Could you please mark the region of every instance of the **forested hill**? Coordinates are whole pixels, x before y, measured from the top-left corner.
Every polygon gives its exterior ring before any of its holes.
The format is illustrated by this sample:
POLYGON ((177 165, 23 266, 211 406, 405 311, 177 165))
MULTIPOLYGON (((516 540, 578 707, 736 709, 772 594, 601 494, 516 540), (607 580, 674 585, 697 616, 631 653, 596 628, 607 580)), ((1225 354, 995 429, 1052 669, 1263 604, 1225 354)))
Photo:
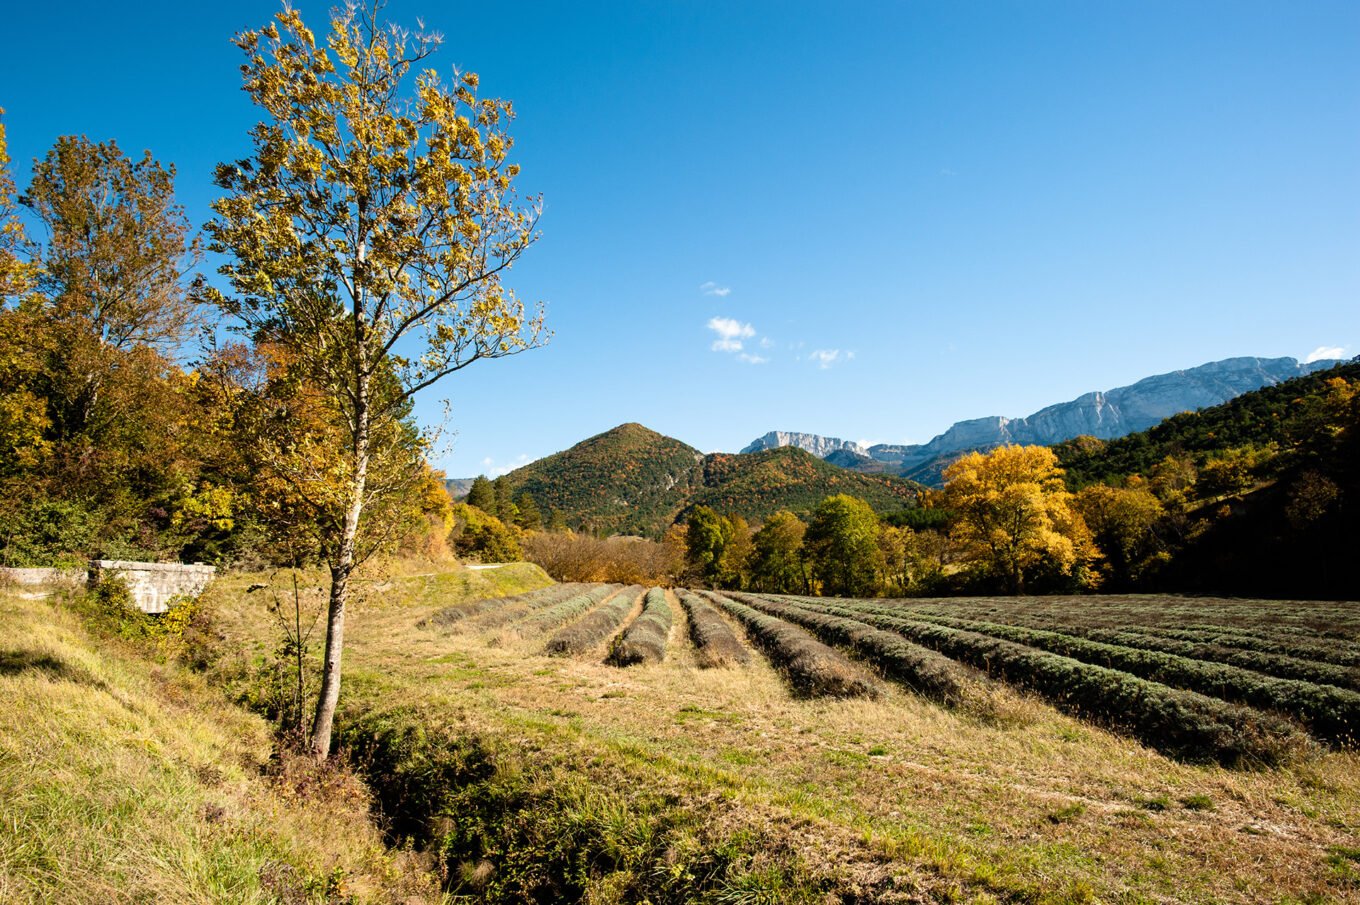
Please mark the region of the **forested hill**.
POLYGON ((686 444, 635 423, 627 423, 509 473, 502 480, 515 498, 529 494, 543 513, 574 528, 600 533, 659 535, 683 513, 700 504, 757 521, 782 508, 805 514, 827 496, 843 492, 864 498, 880 512, 895 511, 915 505, 917 485, 900 479, 845 471, 793 447, 748 454, 704 454, 686 444))
POLYGON ((1167 588, 1292 597, 1360 598, 1360 571, 1354 556, 1360 545, 1360 361, 1354 361, 1250 393, 1218 406, 1173 417, 1148 430, 1109 442, 1080 437, 1054 446, 1073 489, 1099 483, 1130 487, 1150 486, 1166 503, 1167 510, 1156 526, 1158 542, 1172 554, 1157 583, 1167 588))
POLYGON ((1167 456, 1186 456, 1201 466, 1248 447, 1269 452, 1276 472, 1307 452, 1317 435, 1343 429, 1345 412, 1336 408, 1334 394, 1337 379, 1353 385, 1360 380, 1360 359, 1244 394, 1223 404, 1172 416, 1153 427, 1115 440, 1101 441, 1082 436, 1053 446, 1074 488, 1136 474, 1145 475, 1167 456))

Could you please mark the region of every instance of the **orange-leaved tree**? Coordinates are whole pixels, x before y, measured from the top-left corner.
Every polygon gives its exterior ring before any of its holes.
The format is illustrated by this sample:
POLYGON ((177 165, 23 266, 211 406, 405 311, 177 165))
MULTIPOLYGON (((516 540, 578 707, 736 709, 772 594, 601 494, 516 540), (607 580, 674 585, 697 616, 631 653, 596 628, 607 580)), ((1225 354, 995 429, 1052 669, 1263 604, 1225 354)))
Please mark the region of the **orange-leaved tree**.
POLYGON ((312 752, 327 757, 339 694, 346 606, 351 575, 362 559, 366 512, 375 501, 368 477, 383 443, 409 441, 395 425, 408 416, 411 396, 477 360, 504 357, 545 341, 541 311, 529 314, 501 282, 506 271, 534 241, 540 201, 519 199, 511 186, 519 168, 507 159, 513 143, 505 128, 513 112, 508 101, 478 98, 476 74, 456 74, 450 84, 422 65, 442 41, 438 35, 414 33, 378 22, 378 4, 345 7, 332 15, 329 37, 320 46, 295 9, 286 9, 264 28, 239 34, 235 41, 245 54, 244 88, 266 116, 252 131, 253 157, 218 166, 215 183, 225 191, 207 228, 213 250, 231 256, 219 271, 232 287, 230 296, 205 286, 202 291, 255 340, 284 348, 300 382, 324 394, 341 430, 329 451, 333 489, 312 502, 332 509, 323 550, 331 576, 322 682, 310 736, 312 752))

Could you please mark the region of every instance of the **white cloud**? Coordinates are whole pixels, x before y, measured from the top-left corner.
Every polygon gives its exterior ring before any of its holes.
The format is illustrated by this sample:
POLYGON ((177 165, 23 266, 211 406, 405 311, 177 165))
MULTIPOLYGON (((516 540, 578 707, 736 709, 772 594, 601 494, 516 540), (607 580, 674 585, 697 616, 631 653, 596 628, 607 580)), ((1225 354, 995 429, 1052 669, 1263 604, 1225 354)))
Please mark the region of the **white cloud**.
MULTIPOLYGON (((840 349, 818 349, 812 351, 807 358, 816 363, 819 369, 828 369, 841 360, 843 354, 840 349)), ((847 360, 854 357, 854 353, 844 353, 844 358, 847 360)))
POLYGON ((711 347, 714 351, 739 352, 743 350, 743 340, 754 337, 756 332, 750 323, 744 324, 732 318, 714 317, 708 321, 707 328, 715 332, 719 338, 713 342, 711 347))
POLYGON ((1346 351, 1344 347, 1335 347, 1319 346, 1305 358, 1305 363, 1312 363, 1320 360, 1339 359, 1343 357, 1346 351))
POLYGON ((705 281, 699 288, 702 294, 709 296, 714 296, 724 298, 729 295, 732 291, 730 287, 720 285, 713 281, 705 281))
POLYGON ((490 456, 482 459, 483 473, 492 478, 499 477, 527 464, 532 460, 528 455, 522 453, 509 463, 497 464, 490 456))
POLYGON ((760 337, 759 344, 760 348, 765 349, 771 349, 776 343, 768 337, 760 337))
POLYGON ((757 365, 767 363, 769 359, 759 355, 742 352, 737 355, 738 360, 751 364, 757 365))

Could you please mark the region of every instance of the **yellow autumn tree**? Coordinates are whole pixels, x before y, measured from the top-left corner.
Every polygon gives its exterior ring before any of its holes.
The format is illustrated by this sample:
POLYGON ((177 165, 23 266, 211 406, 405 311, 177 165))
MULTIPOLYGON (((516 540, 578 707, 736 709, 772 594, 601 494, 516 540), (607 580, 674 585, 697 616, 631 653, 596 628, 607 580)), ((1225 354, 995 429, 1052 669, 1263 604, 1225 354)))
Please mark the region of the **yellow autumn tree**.
POLYGON ((319 43, 296 10, 287 7, 269 26, 237 35, 236 44, 245 53, 244 88, 264 116, 251 133, 255 148, 251 158, 218 166, 214 179, 225 195, 213 203, 216 216, 206 227, 212 250, 228 257, 219 271, 231 286, 231 296, 205 287, 204 294, 254 340, 285 348, 299 384, 315 388, 338 429, 301 457, 301 466, 325 466, 327 481, 292 481, 307 492, 331 578, 322 681, 309 744, 317 758, 328 756, 340 682, 346 607, 351 576, 366 555, 362 539, 384 499, 375 466, 412 440, 401 428, 415 394, 474 362, 512 355, 545 341, 541 315, 528 314, 501 280, 534 240, 540 205, 536 198, 521 203, 512 186, 520 168, 508 159, 513 142, 505 127, 514 112, 507 101, 479 97, 477 75, 458 72, 447 82, 425 63, 441 42, 438 35, 413 33, 378 21, 380 2, 345 5, 332 14, 328 38, 319 43))
POLYGON ((1007 445, 986 453, 971 453, 954 462, 945 471, 944 503, 955 515, 954 537, 967 546, 969 558, 999 579, 1011 594, 1024 593, 1026 576, 1037 572, 1057 573, 1083 583, 1089 581, 1087 567, 1098 555, 1089 531, 1064 484, 1056 455, 1047 447, 1007 445))

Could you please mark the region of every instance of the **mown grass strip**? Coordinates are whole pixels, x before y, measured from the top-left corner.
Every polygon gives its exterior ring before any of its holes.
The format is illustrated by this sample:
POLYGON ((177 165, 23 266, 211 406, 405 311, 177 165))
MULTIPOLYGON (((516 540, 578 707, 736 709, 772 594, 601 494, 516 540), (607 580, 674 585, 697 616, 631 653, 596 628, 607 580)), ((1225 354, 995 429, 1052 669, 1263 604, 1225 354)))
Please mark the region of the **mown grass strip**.
POLYGON ((647 591, 642 611, 615 642, 607 658, 612 665, 627 666, 645 663, 660 663, 664 658, 672 620, 672 614, 663 589, 653 588, 647 591))
POLYGON ((880 670, 883 674, 927 698, 952 706, 958 705, 970 698, 969 692, 981 678, 972 670, 929 648, 913 643, 899 634, 876 628, 858 620, 810 611, 766 597, 733 593, 731 596, 764 612, 802 626, 827 643, 845 647, 880 670))
POLYGON ((741 622, 753 643, 761 649, 776 667, 782 671, 796 694, 807 697, 829 696, 834 697, 873 696, 877 690, 871 678, 841 654, 818 640, 805 630, 725 596, 708 592, 708 598, 741 622))
POLYGON ((1228 766, 1280 764, 1305 747, 1303 736, 1290 724, 1274 715, 1190 691, 1174 688, 1123 672, 972 631, 806 599, 792 602, 804 608, 859 619, 873 626, 890 630, 1014 685, 1034 691, 1066 713, 1095 718, 1169 755, 1192 761, 1213 760, 1228 766))
POLYGON ((688 590, 680 590, 677 595, 688 616, 691 638, 696 648, 699 668, 718 668, 748 664, 751 654, 711 603, 688 590))
POLYGON ((616 631, 632 608, 642 590, 641 586, 631 586, 620 591, 598 608, 588 613, 582 618, 562 628, 550 638, 545 647, 545 653, 550 655, 565 656, 585 653, 605 641, 616 631))
POLYGON ((439 610, 417 623, 418 627, 451 628, 469 620, 477 621, 480 628, 484 627, 478 616, 503 617, 507 621, 520 617, 536 609, 553 604, 580 593, 589 586, 581 584, 570 583, 550 586, 507 597, 472 600, 439 610))

